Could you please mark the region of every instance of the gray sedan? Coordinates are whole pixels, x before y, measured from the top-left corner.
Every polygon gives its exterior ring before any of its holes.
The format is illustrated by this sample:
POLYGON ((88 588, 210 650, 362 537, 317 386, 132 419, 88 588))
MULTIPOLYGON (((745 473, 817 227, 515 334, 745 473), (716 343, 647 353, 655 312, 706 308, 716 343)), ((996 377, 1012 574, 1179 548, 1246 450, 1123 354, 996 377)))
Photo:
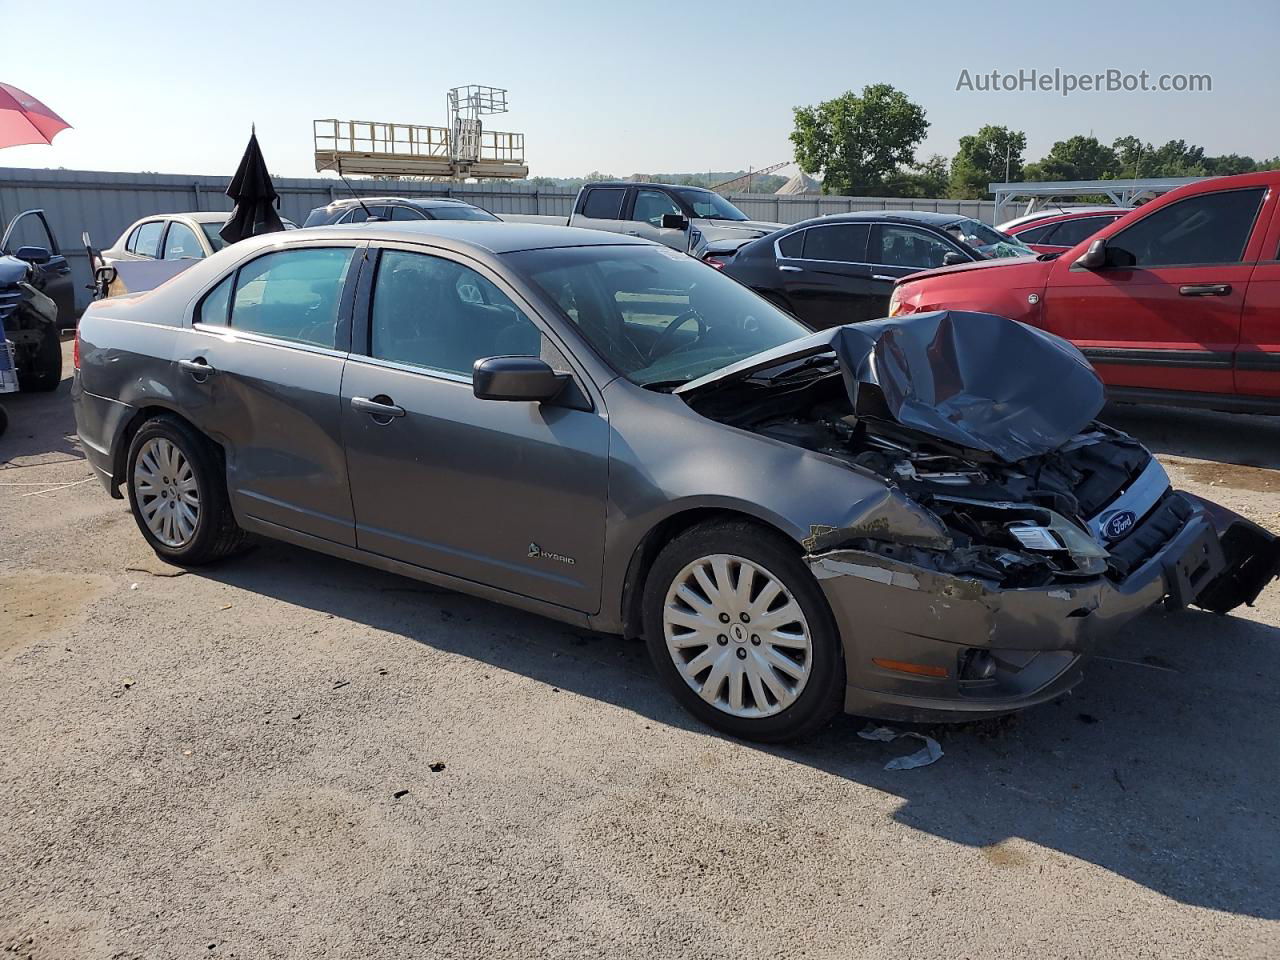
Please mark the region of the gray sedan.
POLYGON ((601 631, 645 637, 660 677, 697 717, 732 734, 771 742, 811 733, 840 710, 898 720, 957 719, 1008 712, 1055 697, 1079 681, 1086 655, 1105 634, 1159 602, 1224 610, 1253 599, 1280 567, 1276 538, 1224 509, 1172 490, 1162 468, 1136 440, 1093 421, 1103 401, 1099 380, 1071 345, 1000 317, 938 313, 813 332, 712 268, 653 243, 590 230, 483 222, 321 227, 248 240, 218 252, 150 293, 94 303, 79 324, 73 392, 78 430, 91 464, 112 496, 127 496, 142 535, 161 558, 191 566, 233 555, 251 534, 272 537, 601 631))

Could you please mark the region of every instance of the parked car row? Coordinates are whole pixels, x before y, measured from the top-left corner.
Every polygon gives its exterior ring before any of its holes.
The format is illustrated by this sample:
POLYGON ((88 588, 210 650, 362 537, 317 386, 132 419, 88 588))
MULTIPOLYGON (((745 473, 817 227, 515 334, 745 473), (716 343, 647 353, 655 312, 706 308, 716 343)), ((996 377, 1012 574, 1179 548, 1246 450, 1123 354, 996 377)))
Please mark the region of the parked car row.
MULTIPOLYGON (((78 324, 72 397, 87 461, 113 497, 127 496, 141 535, 163 559, 192 566, 236 553, 249 533, 272 537, 605 632, 644 637, 661 680, 696 717, 731 734, 772 742, 812 733, 839 710, 894 720, 953 720, 1001 714, 1054 698, 1079 681, 1087 654, 1127 621, 1159 603, 1223 611, 1253 600, 1280 569, 1277 538, 1221 507, 1174 490, 1159 463, 1137 441, 1096 421, 1104 388, 1078 350, 1059 338, 990 313, 923 311, 815 331, 720 271, 639 237, 562 227, 427 220, 346 224, 252 238, 218 251, 147 294, 95 301, 78 324)), ((875 231, 901 222, 865 220, 866 245, 875 231)))

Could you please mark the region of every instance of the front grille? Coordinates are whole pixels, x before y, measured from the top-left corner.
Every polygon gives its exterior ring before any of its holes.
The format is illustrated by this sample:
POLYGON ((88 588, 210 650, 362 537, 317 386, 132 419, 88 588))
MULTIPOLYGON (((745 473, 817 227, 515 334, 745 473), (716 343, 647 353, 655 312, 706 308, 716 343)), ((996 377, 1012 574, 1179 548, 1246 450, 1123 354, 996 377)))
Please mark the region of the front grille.
POLYGON ((1160 499, 1152 510, 1121 540, 1109 545, 1111 575, 1118 580, 1123 580, 1153 557, 1181 531, 1192 516, 1194 511, 1190 502, 1180 494, 1170 490, 1160 499))
POLYGON ((2 323, 15 313, 22 298, 22 290, 14 284, 10 286, 0 287, 0 323, 2 323))

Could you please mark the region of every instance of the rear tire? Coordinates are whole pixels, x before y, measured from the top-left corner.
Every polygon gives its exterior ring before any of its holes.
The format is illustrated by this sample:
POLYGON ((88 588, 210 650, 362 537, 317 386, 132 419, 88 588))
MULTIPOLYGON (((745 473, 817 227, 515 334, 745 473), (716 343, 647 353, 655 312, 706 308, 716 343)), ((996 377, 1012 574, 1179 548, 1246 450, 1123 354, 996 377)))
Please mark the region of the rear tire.
POLYGON ((20 389, 25 392, 47 392, 55 390, 61 382, 62 372, 62 352, 60 336, 56 324, 43 324, 42 335, 29 366, 25 371, 19 367, 18 377, 20 389))
POLYGON ((127 458, 126 484, 130 506, 139 529, 154 551, 164 560, 181 566, 196 566, 216 561, 239 550, 247 537, 236 522, 229 503, 220 451, 187 423, 173 416, 164 415, 146 421, 133 436, 127 458))
POLYGON ((712 521, 692 528, 669 543, 656 558, 646 578, 642 602, 646 643, 657 673, 679 702, 703 722, 735 737, 764 742, 781 742, 809 736, 828 724, 841 709, 846 677, 842 645, 826 599, 792 544, 772 530, 747 521, 712 521))

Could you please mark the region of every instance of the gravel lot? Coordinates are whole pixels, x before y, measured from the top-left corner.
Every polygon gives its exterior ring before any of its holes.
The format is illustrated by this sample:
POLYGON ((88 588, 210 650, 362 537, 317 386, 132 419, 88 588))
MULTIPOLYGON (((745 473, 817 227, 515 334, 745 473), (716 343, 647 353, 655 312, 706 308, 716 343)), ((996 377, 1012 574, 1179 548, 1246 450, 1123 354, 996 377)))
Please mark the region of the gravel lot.
MULTIPOLYGON (((764 749, 723 739, 694 724, 657 685, 639 644, 602 637, 343 562, 270 543, 219 567, 189 573, 161 564, 145 546, 123 502, 109 499, 81 462, 65 382, 54 395, 5 397, 13 422, 0 450, 0 951, 37 958, 296 957, 814 957, 1273 957, 1280 955, 1280 684, 1280 586, 1235 616, 1151 614, 1123 634, 1072 696, 1008 721, 940 731, 945 757, 928 768, 886 773, 885 760, 912 747, 859 740, 851 717, 799 747, 764 749)), ((1119 407, 1107 419, 1149 441, 1181 483, 1280 531, 1280 419, 1119 407)))

